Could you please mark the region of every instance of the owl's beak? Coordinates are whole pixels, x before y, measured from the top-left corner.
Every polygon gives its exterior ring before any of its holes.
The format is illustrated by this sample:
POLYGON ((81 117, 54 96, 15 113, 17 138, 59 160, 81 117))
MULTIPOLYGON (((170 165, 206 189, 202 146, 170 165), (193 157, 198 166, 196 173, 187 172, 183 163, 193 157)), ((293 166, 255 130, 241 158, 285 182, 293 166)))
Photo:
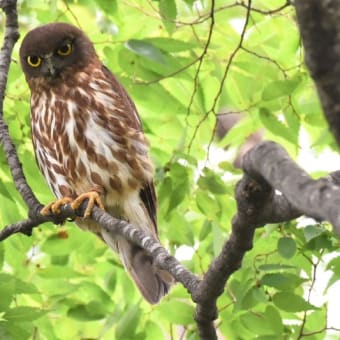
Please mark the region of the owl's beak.
POLYGON ((52 62, 51 58, 48 58, 46 59, 47 63, 48 69, 52 77, 54 77, 56 74, 56 70, 52 62))
POLYGON ((45 55, 44 58, 46 62, 49 73, 52 77, 55 77, 57 72, 52 60, 52 55, 54 54, 50 53, 52 54, 45 55))

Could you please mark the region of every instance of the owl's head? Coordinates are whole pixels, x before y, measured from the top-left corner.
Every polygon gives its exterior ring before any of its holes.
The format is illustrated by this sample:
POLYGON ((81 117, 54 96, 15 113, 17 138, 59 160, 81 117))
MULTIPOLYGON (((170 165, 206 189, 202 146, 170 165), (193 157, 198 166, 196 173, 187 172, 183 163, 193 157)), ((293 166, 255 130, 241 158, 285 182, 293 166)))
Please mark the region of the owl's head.
POLYGON ((54 79, 58 78, 70 70, 74 73, 87 65, 96 55, 94 48, 91 42, 81 30, 74 26, 64 23, 52 23, 35 28, 26 34, 23 40, 20 50, 20 59, 23 70, 28 81, 32 78, 40 77, 54 79))

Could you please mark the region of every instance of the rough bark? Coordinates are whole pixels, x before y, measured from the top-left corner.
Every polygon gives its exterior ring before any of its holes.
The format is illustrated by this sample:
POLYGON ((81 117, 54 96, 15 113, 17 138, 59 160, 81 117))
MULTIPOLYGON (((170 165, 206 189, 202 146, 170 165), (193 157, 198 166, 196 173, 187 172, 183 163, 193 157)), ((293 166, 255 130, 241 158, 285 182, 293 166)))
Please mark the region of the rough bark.
POLYGON ((302 39, 305 50, 305 60, 311 75, 315 82, 323 109, 330 128, 336 139, 338 144, 340 143, 340 105, 339 101, 340 95, 340 62, 340 2, 327 0, 296 0, 296 12, 302 39))

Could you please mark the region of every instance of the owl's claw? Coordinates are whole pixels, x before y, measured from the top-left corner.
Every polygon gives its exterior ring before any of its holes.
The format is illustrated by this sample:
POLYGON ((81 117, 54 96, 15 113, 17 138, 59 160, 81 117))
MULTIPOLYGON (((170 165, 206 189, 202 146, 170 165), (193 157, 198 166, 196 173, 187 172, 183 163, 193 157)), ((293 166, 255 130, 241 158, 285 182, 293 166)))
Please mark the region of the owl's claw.
POLYGON ((53 214, 59 214, 61 206, 69 203, 73 202, 73 199, 69 197, 64 197, 62 198, 50 203, 43 207, 41 211, 40 210, 41 215, 47 216, 53 214))
POLYGON ((80 206, 85 200, 88 200, 87 206, 83 216, 84 218, 88 218, 91 214, 93 208, 95 204, 101 209, 104 210, 104 206, 101 201, 99 194, 95 191, 89 191, 91 192, 84 193, 79 196, 72 202, 71 206, 73 210, 77 210, 80 206))

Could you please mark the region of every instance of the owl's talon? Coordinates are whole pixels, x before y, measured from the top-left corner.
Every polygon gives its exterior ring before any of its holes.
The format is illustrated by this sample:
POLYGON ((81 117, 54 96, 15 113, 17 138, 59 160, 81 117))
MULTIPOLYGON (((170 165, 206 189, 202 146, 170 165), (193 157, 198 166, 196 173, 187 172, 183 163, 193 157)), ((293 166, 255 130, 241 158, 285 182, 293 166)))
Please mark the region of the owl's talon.
POLYGON ((41 209, 40 214, 46 216, 53 214, 59 214, 61 206, 69 203, 73 202, 72 198, 68 197, 64 197, 48 204, 41 209))
POLYGON ((104 206, 101 201, 99 194, 95 191, 89 191, 91 192, 84 193, 79 196, 72 202, 71 206, 73 210, 77 210, 80 206, 85 200, 88 200, 87 206, 85 211, 83 217, 86 218, 90 217, 93 208, 95 204, 101 209, 104 210, 104 206))

